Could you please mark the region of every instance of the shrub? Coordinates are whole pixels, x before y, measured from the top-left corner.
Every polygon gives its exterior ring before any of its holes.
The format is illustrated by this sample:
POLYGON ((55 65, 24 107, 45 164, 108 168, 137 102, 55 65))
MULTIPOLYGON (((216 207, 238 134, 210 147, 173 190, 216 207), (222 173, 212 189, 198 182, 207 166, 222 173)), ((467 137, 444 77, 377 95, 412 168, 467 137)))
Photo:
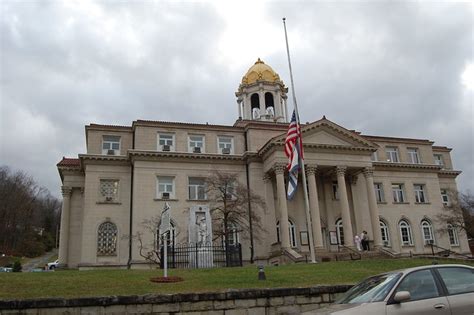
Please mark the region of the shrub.
POLYGON ((21 272, 22 268, 21 262, 18 260, 16 260, 13 264, 12 271, 15 272, 21 272))

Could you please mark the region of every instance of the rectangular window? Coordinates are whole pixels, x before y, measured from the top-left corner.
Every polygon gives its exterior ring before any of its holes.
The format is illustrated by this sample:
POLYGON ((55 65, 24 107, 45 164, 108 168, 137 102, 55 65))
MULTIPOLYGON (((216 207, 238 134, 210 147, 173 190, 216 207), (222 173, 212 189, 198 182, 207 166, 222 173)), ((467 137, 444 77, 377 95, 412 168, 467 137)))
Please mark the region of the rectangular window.
POLYGON ((415 202, 420 203, 426 203, 427 201, 425 187, 425 185, 421 184, 414 184, 415 202))
POLYGON ((405 202, 404 193, 404 185, 402 184, 392 184, 393 200, 394 203, 401 203, 405 202))
POLYGON ((378 159, 377 152, 373 152, 371 155, 371 161, 378 161, 378 159))
POLYGON ((218 137, 218 147, 219 153, 226 154, 233 154, 233 138, 231 137, 218 137))
POLYGON ((381 183, 374 183, 374 187, 375 191, 376 199, 378 203, 381 203, 385 201, 384 198, 383 184, 381 183))
POLYGON ((163 176, 159 176, 158 178, 157 176, 157 198, 160 199, 173 199, 175 198, 174 189, 174 177, 163 176))
POLYGON ((338 188, 338 184, 337 182, 333 182, 332 186, 333 196, 333 200, 339 200, 338 188))
POLYGON ((117 202, 118 198, 118 194, 119 180, 109 179, 101 179, 100 182, 100 195, 102 200, 100 201, 109 202, 117 202))
POLYGON ((158 150, 161 151, 167 152, 168 151, 172 152, 176 150, 175 149, 174 142, 175 144, 174 137, 175 137, 174 134, 169 134, 163 133, 158 135, 158 150))
POLYGON ((107 155, 119 155, 120 153, 120 136, 103 136, 102 147, 102 154, 107 155))
POLYGON ((189 186, 188 184, 189 192, 189 199, 192 200, 206 200, 207 198, 206 193, 205 180, 202 178, 189 178, 189 186))
POLYGON ((438 165, 442 167, 444 167, 444 163, 443 156, 440 154, 434 154, 434 160, 436 165, 438 165))
POLYGON ((419 155, 418 149, 416 148, 408 148, 408 155, 410 163, 416 164, 420 164, 421 162, 419 155))
POLYGON ((399 162, 398 148, 396 147, 386 147, 387 162, 399 162))
POLYGON ((190 135, 188 138, 188 152, 199 153, 204 153, 204 136, 196 135, 190 135))
POLYGON ((448 206, 450 205, 449 195, 447 190, 445 189, 441 189, 441 193, 442 201, 443 205, 448 206))

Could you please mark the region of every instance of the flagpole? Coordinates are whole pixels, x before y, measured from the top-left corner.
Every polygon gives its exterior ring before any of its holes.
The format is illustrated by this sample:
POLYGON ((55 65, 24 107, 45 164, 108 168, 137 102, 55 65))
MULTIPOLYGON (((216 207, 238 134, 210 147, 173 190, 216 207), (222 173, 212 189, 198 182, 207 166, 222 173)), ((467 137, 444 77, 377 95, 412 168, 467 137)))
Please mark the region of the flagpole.
MULTIPOLYGON (((305 204, 306 217, 309 240, 309 244, 311 259, 311 263, 316 263, 312 229, 310 212, 309 207, 309 202, 307 185, 305 169, 304 161, 301 160, 301 153, 299 156, 299 162, 301 166, 302 175, 303 189, 305 204)), ((287 18, 283 18, 287 55, 289 67, 290 77, 291 83, 292 97, 294 105, 297 127, 300 128, 300 123, 298 110, 294 85, 290 55, 287 33, 285 20, 287 18)))

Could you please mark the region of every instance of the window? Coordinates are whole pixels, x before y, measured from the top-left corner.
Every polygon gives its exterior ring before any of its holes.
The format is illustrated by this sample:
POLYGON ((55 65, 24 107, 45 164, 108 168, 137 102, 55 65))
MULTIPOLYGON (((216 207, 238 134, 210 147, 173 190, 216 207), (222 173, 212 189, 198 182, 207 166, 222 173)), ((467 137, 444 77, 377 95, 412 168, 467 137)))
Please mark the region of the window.
POLYGON ((104 222, 99 226, 98 231, 98 241, 97 254, 103 256, 115 256, 116 254, 117 232, 117 228, 115 224, 111 222, 104 222))
MULTIPOLYGON (((166 240, 168 245, 168 247, 174 247, 174 246, 176 243, 176 230, 175 226, 173 222, 170 222, 170 229, 166 236, 166 240)), ((163 238, 162 234, 164 233, 164 231, 162 232, 162 231, 158 229, 157 233, 157 240, 158 248, 162 248, 161 247, 163 244, 163 238)))
POLYGON ((408 152, 408 155, 410 163, 416 164, 420 164, 421 162, 419 155, 418 149, 416 148, 407 148, 408 152))
POLYGON ((387 159, 388 162, 399 162, 398 148, 396 147, 386 147, 386 151, 387 159))
POLYGON ((233 154, 233 138, 231 137, 218 137, 218 147, 219 153, 226 154, 233 154))
POLYGON ((378 161, 378 159, 377 152, 373 152, 371 155, 371 160, 374 161, 378 161))
POLYGON ((439 295, 438 289, 436 283, 430 270, 422 270, 420 271, 416 271, 409 274, 403 279, 398 287, 395 292, 406 291, 410 292, 410 301, 426 299, 438 297, 439 295))
POLYGON ((100 196, 102 197, 102 201, 109 202, 116 202, 118 199, 118 194, 119 180, 109 179, 101 179, 100 182, 100 196))
POLYGON ((404 191, 404 185, 402 184, 392 184, 393 200, 394 203, 401 203, 405 202, 404 191))
POLYGON ((450 203, 448 191, 446 189, 442 189, 441 192, 442 201, 443 205, 448 206, 450 206, 450 203))
POLYGON ((436 165, 438 165, 442 167, 444 167, 444 163, 443 156, 440 154, 434 154, 434 160, 436 165))
POLYGON ((102 154, 107 155, 119 155, 120 153, 120 136, 103 136, 102 147, 102 154))
POLYGON ((239 234, 237 226, 235 223, 232 222, 228 224, 227 236, 225 237, 224 238, 224 242, 226 238, 227 240, 227 244, 233 246, 239 244, 239 234))
POLYGON ((401 222, 400 220, 399 226, 401 238, 401 242, 402 246, 411 246, 413 245, 412 232, 410 224, 407 221, 403 220, 401 222))
POLYGON ((175 198, 174 191, 174 177, 164 177, 160 176, 158 177, 157 178, 157 197, 158 199, 162 199, 175 198))
POLYGON ((425 185, 421 184, 414 184, 415 202, 418 203, 426 203, 427 201, 425 189, 425 185))
MULTIPOLYGON (((295 247, 297 247, 296 238, 296 229, 294 223, 290 220, 288 220, 289 231, 290 241, 290 246, 294 248, 295 247)), ((280 241, 280 223, 278 220, 277 225, 277 237, 279 243, 280 241)))
POLYGON ((338 184, 337 182, 333 182, 332 185, 333 196, 333 200, 339 200, 338 188, 338 184))
POLYGON ((165 151, 175 151, 174 144, 174 134, 159 134, 158 143, 158 150, 165 151))
POLYGON ((345 245, 344 240, 344 232, 343 228, 342 219, 338 219, 336 222, 336 229, 338 241, 338 244, 345 245))
POLYGON ((447 225, 449 239, 451 247, 452 246, 459 246, 458 234, 457 231, 456 227, 450 224, 447 225))
POLYGON ((443 280, 450 295, 463 293, 474 292, 474 272, 470 269, 458 267, 442 267, 437 269, 440 275, 443 280))
POLYGON ((384 221, 380 220, 380 225, 382 241, 384 247, 390 247, 390 241, 389 230, 387 225, 384 221))
POLYGON ((426 220, 423 220, 421 223, 421 227, 423 238, 425 244, 434 244, 433 228, 430 222, 426 220))
POLYGON ((205 190, 205 180, 202 178, 189 178, 189 187, 188 185, 189 191, 189 199, 192 200, 206 200, 207 198, 205 190))
POLYGON ((189 152, 198 153, 204 153, 204 136, 198 135, 190 135, 188 138, 188 150, 189 152))
POLYGON ((383 184, 381 183, 374 183, 374 187, 375 191, 376 199, 378 203, 381 203, 385 201, 384 197, 383 184))

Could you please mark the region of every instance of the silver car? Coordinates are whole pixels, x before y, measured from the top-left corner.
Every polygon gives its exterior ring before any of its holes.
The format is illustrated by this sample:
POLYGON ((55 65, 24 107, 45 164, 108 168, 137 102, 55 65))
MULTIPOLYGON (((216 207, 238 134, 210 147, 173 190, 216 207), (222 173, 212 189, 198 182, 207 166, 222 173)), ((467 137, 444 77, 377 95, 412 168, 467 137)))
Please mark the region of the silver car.
POLYGON ((370 277, 356 285, 348 291, 335 303, 328 307, 305 313, 309 314, 358 315, 356 314, 371 315, 415 314, 420 315, 426 314, 433 315, 474 315, 474 267, 462 265, 433 265, 399 270, 370 277))

